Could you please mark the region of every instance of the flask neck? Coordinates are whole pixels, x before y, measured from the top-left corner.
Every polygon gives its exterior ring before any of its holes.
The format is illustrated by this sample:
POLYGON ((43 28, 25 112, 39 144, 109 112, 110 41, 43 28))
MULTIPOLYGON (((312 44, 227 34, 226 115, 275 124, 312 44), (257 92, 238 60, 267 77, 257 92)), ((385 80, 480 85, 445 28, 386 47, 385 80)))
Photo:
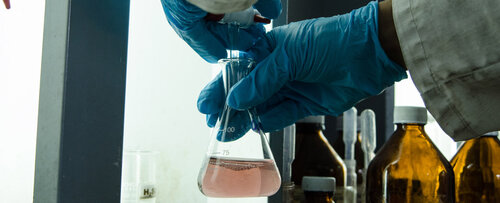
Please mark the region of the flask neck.
POLYGON ((224 87, 226 96, 231 88, 238 82, 243 78, 248 75, 253 68, 254 64, 254 63, 253 59, 249 58, 231 58, 229 59, 223 59, 219 60, 219 64, 221 65, 224 84, 224 87))

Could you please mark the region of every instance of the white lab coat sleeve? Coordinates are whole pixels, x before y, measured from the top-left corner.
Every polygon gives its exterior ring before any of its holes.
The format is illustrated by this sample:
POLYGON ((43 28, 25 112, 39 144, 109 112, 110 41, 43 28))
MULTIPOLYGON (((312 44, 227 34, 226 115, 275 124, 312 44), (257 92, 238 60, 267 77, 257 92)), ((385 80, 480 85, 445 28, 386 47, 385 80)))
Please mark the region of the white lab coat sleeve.
POLYGON ((249 8, 258 1, 256 0, 187 0, 187 1, 209 13, 218 14, 232 13, 233 12, 242 11, 249 8))
POLYGON ((392 0, 394 21, 405 62, 412 78, 424 101, 427 108, 445 132, 456 141, 470 139, 491 131, 500 130, 500 0, 492 0, 470 1, 464 0, 392 0))

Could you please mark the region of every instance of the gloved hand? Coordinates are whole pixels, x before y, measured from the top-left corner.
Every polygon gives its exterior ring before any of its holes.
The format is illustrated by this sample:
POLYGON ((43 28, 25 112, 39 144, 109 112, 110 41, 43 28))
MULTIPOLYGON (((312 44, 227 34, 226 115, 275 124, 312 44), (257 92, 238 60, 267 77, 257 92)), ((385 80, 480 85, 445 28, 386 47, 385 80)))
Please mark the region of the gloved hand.
MULTIPOLYGON (((280 129, 302 118, 312 115, 338 115, 351 107, 364 98, 378 94, 395 82, 407 77, 405 69, 390 60, 382 48, 378 39, 378 4, 374 1, 367 5, 348 14, 325 18, 321 18, 303 21, 276 28, 266 34, 265 38, 259 41, 251 51, 258 63, 256 67, 250 74, 235 85, 230 91, 227 98, 227 104, 236 109, 244 109, 255 107, 260 118, 263 131, 271 131, 280 129)), ((217 115, 221 110, 225 101, 221 78, 218 77, 202 90, 198 102, 199 111, 207 115, 207 122, 210 127, 215 124, 217 115)))
MULTIPOLYGON (((204 18, 208 13, 184 0, 161 0, 165 14, 169 23, 180 37, 204 59, 210 63, 216 63, 220 58, 225 58, 227 54, 226 49, 248 50, 256 41, 265 34, 264 26, 259 23, 244 29, 241 29, 238 38, 230 48, 230 33, 227 25, 204 20, 204 18)), ((253 6, 260 12, 262 16, 272 19, 278 17, 281 11, 281 4, 279 0, 261 0, 253 6)))
MULTIPOLYGON (((217 104, 205 105, 208 106, 213 106, 211 105, 222 106, 212 109, 215 110, 212 114, 207 114, 207 120, 211 128, 214 127, 218 118, 220 118, 219 126, 216 126, 217 130, 217 140, 225 142, 236 140, 245 135, 250 129, 257 130, 258 124, 258 118, 249 114, 251 112, 256 115, 252 108, 252 110, 239 111, 231 108, 221 109, 224 102, 219 100, 226 98, 225 97, 226 88, 229 88, 237 82, 238 82, 241 77, 244 77, 251 67, 253 67, 254 62, 248 63, 243 62, 241 63, 236 63, 226 62, 224 69, 227 76, 226 80, 222 79, 222 74, 220 73, 213 82, 211 82, 208 89, 224 90, 222 91, 202 91, 199 103, 204 103, 200 101, 203 98, 208 98, 207 102, 213 101, 217 101, 217 104)), ((244 53, 239 55, 244 58, 244 53)))

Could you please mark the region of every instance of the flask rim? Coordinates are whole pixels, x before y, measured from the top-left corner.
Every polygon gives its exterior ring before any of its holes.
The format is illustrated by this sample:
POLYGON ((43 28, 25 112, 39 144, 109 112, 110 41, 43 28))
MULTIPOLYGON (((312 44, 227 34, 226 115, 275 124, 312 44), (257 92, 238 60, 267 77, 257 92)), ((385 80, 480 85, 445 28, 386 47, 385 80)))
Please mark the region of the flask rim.
POLYGON ((224 59, 219 59, 218 62, 219 64, 231 62, 244 62, 253 63, 256 61, 251 58, 222 58, 224 59))

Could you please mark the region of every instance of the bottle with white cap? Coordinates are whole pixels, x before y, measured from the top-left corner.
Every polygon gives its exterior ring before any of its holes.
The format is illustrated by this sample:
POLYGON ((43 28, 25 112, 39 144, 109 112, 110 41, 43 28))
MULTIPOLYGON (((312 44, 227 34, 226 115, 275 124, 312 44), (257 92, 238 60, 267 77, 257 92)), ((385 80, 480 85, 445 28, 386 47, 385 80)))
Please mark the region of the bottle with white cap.
POLYGON ((302 180, 302 189, 305 194, 305 203, 334 203, 333 197, 335 193, 336 187, 336 179, 333 177, 308 176, 304 176, 302 180))
POLYGON ((298 121, 296 124, 296 137, 295 158, 292 164, 292 180, 295 184, 294 200, 300 201, 304 201, 304 194, 301 187, 303 176, 310 176, 333 177, 336 179, 336 193, 334 197, 335 202, 342 203, 344 196, 344 190, 346 182, 346 167, 342 159, 329 143, 323 133, 324 128, 324 116, 310 116, 298 121))
POLYGON ((464 143, 451 161, 451 164, 454 170, 455 178, 456 202, 479 202, 483 203, 492 202, 500 202, 500 142, 497 137, 499 132, 490 132, 480 137, 469 140, 464 143))
POLYGON ((367 175, 366 202, 431 202, 455 202, 453 169, 447 160, 432 142, 424 130, 424 126, 427 121, 427 110, 422 107, 395 107, 394 112, 394 122, 397 126, 396 130, 386 143, 382 147, 371 162, 368 168, 367 175))

